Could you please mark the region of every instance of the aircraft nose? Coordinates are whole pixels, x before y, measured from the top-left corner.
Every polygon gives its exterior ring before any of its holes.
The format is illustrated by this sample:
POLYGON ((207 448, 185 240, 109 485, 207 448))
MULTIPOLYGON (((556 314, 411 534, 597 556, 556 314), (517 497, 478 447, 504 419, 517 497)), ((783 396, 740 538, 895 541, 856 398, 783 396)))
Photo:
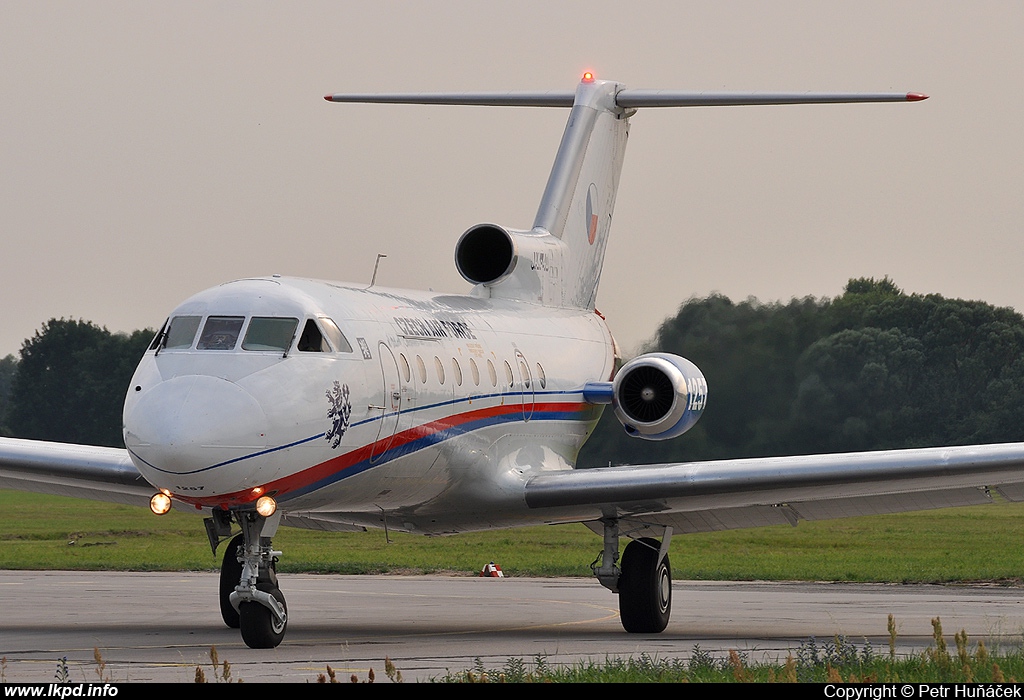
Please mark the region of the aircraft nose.
POLYGON ((252 454, 267 447, 267 418, 259 402, 243 388, 230 381, 206 375, 188 375, 169 379, 161 382, 142 395, 124 415, 124 433, 126 446, 146 465, 138 465, 145 473, 146 467, 163 475, 164 479, 158 478, 152 483, 163 482, 168 474, 186 475, 208 470, 214 466, 252 454))

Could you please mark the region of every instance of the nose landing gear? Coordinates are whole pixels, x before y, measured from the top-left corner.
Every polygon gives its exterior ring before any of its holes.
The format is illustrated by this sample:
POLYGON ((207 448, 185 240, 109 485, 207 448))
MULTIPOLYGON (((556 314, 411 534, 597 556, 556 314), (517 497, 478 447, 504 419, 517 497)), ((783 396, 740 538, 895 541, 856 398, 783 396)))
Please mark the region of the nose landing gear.
POLYGON ((268 518, 253 511, 237 511, 232 514, 243 530, 230 541, 224 554, 220 575, 219 600, 223 620, 228 627, 240 629, 243 640, 249 648, 275 648, 284 638, 288 618, 286 601, 278 585, 276 570, 277 556, 282 553, 272 549, 271 542, 280 520, 280 515, 276 513, 268 518))
POLYGON ((224 553, 220 571, 219 584, 219 600, 222 619, 229 628, 238 629, 240 625, 238 610, 230 603, 230 596, 234 591, 241 578, 243 567, 239 558, 243 544, 243 534, 238 534, 228 544, 224 553))

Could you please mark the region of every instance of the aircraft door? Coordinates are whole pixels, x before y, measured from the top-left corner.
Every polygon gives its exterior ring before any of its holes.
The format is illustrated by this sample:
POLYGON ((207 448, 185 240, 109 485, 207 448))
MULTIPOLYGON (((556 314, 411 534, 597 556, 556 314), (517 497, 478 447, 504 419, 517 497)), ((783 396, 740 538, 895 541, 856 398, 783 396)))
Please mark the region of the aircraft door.
POLYGON ((532 418, 535 407, 535 391, 534 380, 528 363, 525 357, 521 351, 517 349, 515 353, 516 357, 516 371, 519 377, 520 383, 520 388, 522 393, 523 417, 524 421, 528 421, 532 418))
POLYGON ((382 386, 381 403, 374 407, 382 412, 377 437, 371 448, 370 462, 374 463, 380 460, 390 447, 398 426, 402 402, 402 396, 398 365, 395 357, 389 346, 381 341, 378 346, 378 354, 381 366, 382 386))

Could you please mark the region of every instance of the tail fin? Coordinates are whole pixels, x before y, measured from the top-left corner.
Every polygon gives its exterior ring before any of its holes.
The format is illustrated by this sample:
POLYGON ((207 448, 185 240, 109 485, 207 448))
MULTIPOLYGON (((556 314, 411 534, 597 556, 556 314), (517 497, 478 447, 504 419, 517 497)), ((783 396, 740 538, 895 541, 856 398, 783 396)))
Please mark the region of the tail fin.
POLYGON ((594 309, 628 133, 628 118, 640 107, 769 105, 920 101, 928 97, 919 93, 699 93, 662 90, 624 89, 619 83, 596 80, 587 72, 574 93, 566 92, 326 94, 327 101, 339 102, 560 107, 572 108, 531 232, 513 231, 491 224, 481 224, 464 233, 456 252, 456 262, 465 279, 489 290, 488 294, 567 307, 594 309))
POLYGON ((533 226, 533 233, 548 233, 562 240, 567 252, 562 271, 562 306, 590 309, 594 307, 628 135, 628 117, 633 113, 618 106, 616 100, 619 84, 585 77, 577 89, 572 109, 533 226))

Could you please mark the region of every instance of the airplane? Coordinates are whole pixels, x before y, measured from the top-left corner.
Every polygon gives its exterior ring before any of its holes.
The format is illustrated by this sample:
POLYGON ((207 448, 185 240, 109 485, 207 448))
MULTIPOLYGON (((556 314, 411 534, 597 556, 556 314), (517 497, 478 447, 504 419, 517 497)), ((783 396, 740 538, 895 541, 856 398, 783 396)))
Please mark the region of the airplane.
POLYGON ((621 624, 631 633, 661 633, 670 621, 672 591, 668 546, 674 534, 990 502, 992 489, 1012 501, 1024 500, 1024 444, 996 445, 577 469, 577 454, 609 404, 628 435, 645 440, 668 440, 689 431, 705 410, 709 389, 701 370, 683 357, 654 351, 622 363, 612 333, 595 304, 631 117, 638 109, 681 106, 773 105, 921 101, 925 94, 704 93, 631 89, 586 73, 572 92, 327 94, 328 102, 565 107, 570 113, 532 228, 524 231, 486 222, 467 229, 455 244, 455 266, 472 289, 462 296, 273 276, 237 280, 197 293, 173 309, 141 360, 126 394, 123 416, 124 450, 0 438, 0 486, 150 506, 158 515, 175 507, 201 512, 213 552, 225 540, 219 595, 222 617, 252 648, 274 648, 283 641, 290 615, 277 576, 272 539, 281 525, 336 531, 382 528, 428 535, 582 521, 604 541, 592 569, 599 582, 618 596, 621 624))

